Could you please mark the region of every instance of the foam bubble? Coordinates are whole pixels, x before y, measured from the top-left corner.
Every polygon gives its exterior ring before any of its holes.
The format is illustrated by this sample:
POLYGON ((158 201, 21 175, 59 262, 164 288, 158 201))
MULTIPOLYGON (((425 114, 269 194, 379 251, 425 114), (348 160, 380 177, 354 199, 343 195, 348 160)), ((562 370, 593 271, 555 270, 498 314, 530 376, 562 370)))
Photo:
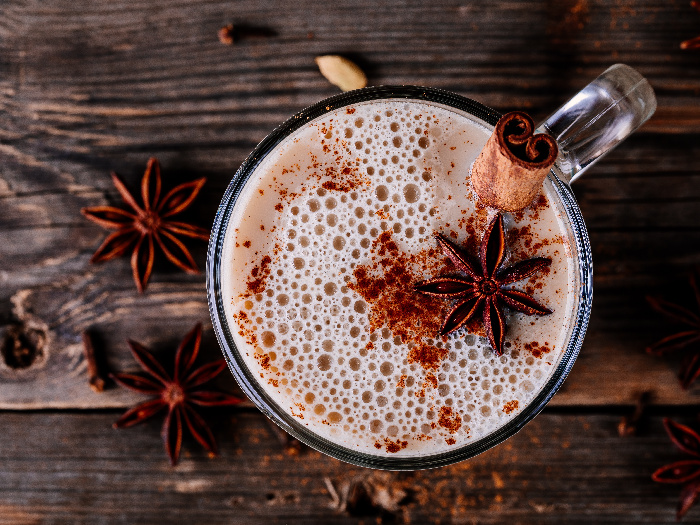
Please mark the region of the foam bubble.
MULTIPOLYGON (((222 277, 228 320, 239 327, 234 336, 247 365, 277 403, 310 429, 327 438, 365 453, 418 455, 443 451, 483 437, 509 421, 519 410, 504 411, 504 406, 523 408, 538 393, 557 365, 567 336, 566 328, 573 302, 573 270, 562 219, 550 205, 507 219, 510 231, 518 229, 539 254, 554 259, 549 277, 530 285, 538 298, 556 312, 540 319, 510 313, 505 356, 495 357, 485 338, 460 331, 443 340, 424 341, 444 354, 434 370, 408 360, 412 347, 386 326, 370 327, 374 306, 352 288, 356 269, 376 263, 379 235, 388 231, 401 252, 416 258, 434 245, 433 231, 454 232, 459 242, 465 242, 465 231, 482 232, 489 217, 475 209, 465 174, 488 137, 488 129, 448 109, 404 101, 386 101, 379 104, 358 104, 352 114, 340 109, 306 125, 262 162, 256 173, 257 185, 247 185, 232 215, 223 255, 229 267, 222 277), (271 270, 264 277, 264 289, 251 294, 246 286, 266 255, 271 258, 271 270), (385 445, 385 439, 407 442, 400 451, 385 445)), ((415 266, 414 280, 435 276, 415 266)), ((550 187, 545 187, 548 200, 556 198, 550 187)), ((515 245, 513 254, 527 247, 515 245)))

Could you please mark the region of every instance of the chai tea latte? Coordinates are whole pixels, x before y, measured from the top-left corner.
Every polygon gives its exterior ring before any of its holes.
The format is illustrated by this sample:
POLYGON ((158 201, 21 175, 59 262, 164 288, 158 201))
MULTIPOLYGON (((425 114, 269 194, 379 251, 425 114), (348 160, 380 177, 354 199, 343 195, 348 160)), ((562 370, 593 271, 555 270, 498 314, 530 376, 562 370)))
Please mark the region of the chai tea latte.
POLYGON ((466 327, 442 338, 439 327, 455 302, 414 292, 413 286, 424 279, 459 273, 438 247, 434 235, 437 231, 459 245, 477 261, 482 234, 497 211, 481 206, 470 187, 469 170, 492 131, 471 115, 446 106, 413 100, 391 99, 365 102, 336 109, 302 126, 262 160, 238 198, 227 226, 222 258, 221 282, 226 317, 245 365, 275 403, 312 432, 342 447, 367 454, 419 456, 452 450, 495 432, 522 411, 538 394, 550 378, 565 351, 576 306, 577 256, 567 220, 552 182, 546 180, 540 197, 521 213, 504 213, 507 248, 505 266, 533 257, 551 257, 550 267, 509 287, 526 292, 554 312, 545 316, 529 316, 505 309, 507 328, 503 356, 495 356, 486 339, 480 316, 466 327))

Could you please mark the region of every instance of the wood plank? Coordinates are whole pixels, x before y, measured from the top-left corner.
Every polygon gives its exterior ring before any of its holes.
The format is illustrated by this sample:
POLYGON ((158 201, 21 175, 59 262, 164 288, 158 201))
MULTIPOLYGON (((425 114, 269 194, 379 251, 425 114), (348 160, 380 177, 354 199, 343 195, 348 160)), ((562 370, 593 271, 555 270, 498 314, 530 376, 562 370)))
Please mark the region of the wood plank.
MULTIPOLYGON (((372 84, 413 83, 450 89, 502 110, 525 108, 540 120, 609 65, 618 61, 628 62, 649 77, 659 96, 658 114, 634 137, 574 186, 590 230, 594 253, 596 300, 589 333, 580 361, 554 403, 560 405, 632 404, 640 388, 653 390, 659 404, 695 404, 699 393, 679 391, 674 375, 677 364, 647 357, 642 349, 670 329, 642 301, 648 291, 680 295, 682 279, 675 275, 700 262, 697 218, 700 158, 700 71, 695 67, 697 55, 677 49, 680 40, 696 35, 700 16, 682 0, 663 2, 644 0, 631 7, 601 1, 519 2, 477 0, 460 6, 447 2, 402 1, 400 9, 391 3, 345 0, 320 7, 314 0, 284 3, 204 1, 197 4, 174 0, 159 3, 125 0, 6 0, 0 22, 0 332, 23 321, 46 331, 49 343, 35 369, 12 370, 0 359, 0 408, 124 407, 135 398, 117 389, 98 396, 87 389, 79 342, 83 329, 95 329, 114 370, 134 367, 124 342, 128 336, 163 349, 174 345, 189 326, 208 317, 202 276, 182 275, 165 263, 157 268, 147 295, 134 294, 127 260, 92 267, 86 262, 103 237, 103 231, 79 217, 80 207, 120 201, 107 175, 113 169, 135 184, 149 155, 160 157, 168 185, 204 175, 210 179, 191 217, 204 226, 211 223, 218 201, 236 168, 258 141, 293 112, 336 92, 319 74, 312 57, 329 52, 347 53, 365 68, 372 84), (217 28, 228 22, 272 29, 272 37, 243 39, 231 47, 218 43, 217 28)), ((195 247, 195 259, 204 267, 204 243, 195 247)), ((211 333, 207 332, 208 352, 218 355, 211 333)))
MULTIPOLYGON (((135 296, 127 269, 123 268, 123 286, 104 290, 91 280, 65 288, 43 287, 21 294, 14 300, 22 310, 32 314, 20 317, 33 326, 44 327, 50 341, 37 363, 26 370, 12 370, 0 361, 0 408, 63 408, 124 407, 134 403, 136 397, 119 389, 112 389, 97 395, 88 389, 85 363, 81 353, 80 333, 88 328, 99 335, 99 348, 106 356, 111 370, 133 370, 137 369, 125 343, 129 337, 163 352, 174 349, 188 326, 207 319, 206 297, 201 283, 153 283, 145 297, 135 296)), ((677 359, 661 359, 645 355, 644 348, 674 329, 645 306, 642 293, 619 289, 614 293, 606 293, 596 298, 590 329, 578 361, 565 385, 552 401, 553 405, 590 405, 633 404, 642 391, 651 390, 655 404, 697 404, 700 400, 700 386, 686 392, 682 391, 675 376, 679 363, 677 359)), ((206 328, 204 345, 210 358, 217 356, 217 346, 210 329, 206 328)), ((225 389, 236 389, 229 375, 222 385, 225 389)))
POLYGON ((541 117, 615 61, 630 62, 658 84, 661 111, 647 129, 670 132, 698 129, 700 106, 693 94, 699 83, 692 54, 677 49, 680 39, 697 31, 692 10, 680 0, 661 5, 650 1, 631 9, 600 2, 586 2, 576 11, 574 1, 561 2, 557 10, 539 3, 477 2, 461 7, 437 2, 428 11, 420 1, 404 2, 400 11, 375 3, 342 3, 320 12, 312 0, 288 6, 241 3, 233 12, 225 2, 207 1, 194 13, 189 5, 171 1, 157 9, 147 3, 65 2, 9 2, 3 47, 8 76, 4 83, 11 130, 27 136, 21 117, 33 118, 31 146, 49 149, 56 145, 81 153, 157 145, 200 146, 212 141, 221 144, 248 136, 250 124, 264 132, 291 112, 334 92, 317 73, 312 57, 332 49, 355 53, 368 70, 373 84, 420 83, 457 90, 498 108, 528 107, 541 117), (278 33, 274 38, 243 41, 231 48, 216 42, 216 29, 229 19, 268 26, 278 33), (371 6, 375 15, 370 23, 357 15, 371 6), (129 11, 129 17, 112 16, 119 11, 129 11), (266 122, 259 121, 259 111, 267 114, 266 122), (49 140, 40 147, 38 137, 49 140))
MULTIPOLYGON (((172 359, 174 350, 185 333, 198 322, 203 322, 206 326, 203 348, 205 359, 221 358, 210 326, 205 292, 201 275, 195 284, 190 279, 162 284, 155 281, 149 287, 147 296, 140 296, 135 292, 126 263, 118 276, 121 284, 104 289, 100 284, 115 275, 114 269, 101 268, 93 279, 79 280, 56 287, 46 286, 20 292, 14 297, 15 311, 14 319, 45 334, 47 341, 33 364, 27 368, 10 368, 6 361, 0 361, 0 408, 64 408, 123 407, 134 403, 138 396, 119 388, 112 388, 101 394, 94 393, 88 388, 86 363, 83 357, 81 334, 87 329, 96 335, 96 349, 104 356, 108 369, 114 371, 139 370, 128 349, 126 339, 133 339, 160 353, 161 360, 172 359)), ((229 387, 233 387, 233 379, 228 377, 229 387)))
MULTIPOLYGON (((78 213, 81 206, 119 202, 107 176, 95 178, 96 189, 61 192, 7 194, 1 201, 0 242, 7 247, 3 255, 3 270, 7 284, 0 293, 6 300, 10 325, 22 320, 46 327, 50 342, 45 359, 33 370, 14 372, 0 365, 5 381, 0 384, 0 406, 5 408, 88 407, 128 406, 135 398, 117 390, 99 396, 86 389, 85 366, 80 353, 80 333, 86 329, 94 329, 104 341, 104 349, 114 370, 128 369, 134 365, 124 342, 129 336, 147 344, 174 345, 184 331, 183 324, 208 321, 203 277, 180 274, 166 263, 158 265, 149 292, 141 298, 134 291, 127 259, 94 266, 88 265, 89 256, 104 236, 103 230, 86 222, 78 213)), ((683 280, 672 276, 700 259, 693 241, 700 233, 691 230, 694 226, 693 203, 697 175, 674 172, 660 179, 638 175, 648 161, 645 142, 635 150, 641 157, 626 169, 620 159, 631 155, 623 149, 611 155, 612 173, 592 173, 577 186, 584 214, 594 225, 590 233, 594 250, 596 299, 590 329, 581 358, 568 382, 552 402, 559 405, 633 403, 641 388, 654 390, 656 402, 667 404, 697 403, 698 390, 688 395, 680 390, 674 375, 678 363, 646 357, 642 349, 671 330, 644 303, 645 292, 663 293, 673 299, 668 290, 682 290, 683 280), (653 195, 659 195, 669 180, 678 182, 674 194, 686 195, 685 212, 677 214, 679 224, 649 232, 651 225, 635 226, 634 217, 648 222, 653 195), (618 219, 616 224, 604 225, 606 219, 618 219)), ((202 194, 202 209, 212 211, 223 187, 202 194)), ((204 242, 194 251, 200 266, 204 265, 204 242)), ((130 182, 135 183, 139 172, 129 174, 130 182)), ((214 342, 210 346, 211 356, 216 352, 214 342)), ((175 180, 184 180, 181 172, 175 180)))
MULTIPOLYGON (((20 324, 48 341, 32 367, 17 371, 0 358, 0 410, 0 455, 0 524, 71 523, 387 523, 673 523, 679 487, 654 485, 649 476, 658 466, 687 457, 672 447, 661 426, 661 415, 673 410, 682 422, 697 426, 700 386, 683 393, 675 377, 678 361, 647 357, 643 348, 674 329, 645 305, 644 294, 656 292, 676 301, 691 302, 682 273, 700 262, 697 210, 700 197, 700 76, 696 52, 680 51, 679 42, 700 33, 700 15, 683 0, 519 2, 480 0, 458 3, 446 1, 299 0, 295 2, 147 0, 4 0, 0 9, 0 343, 8 329, 20 324), (262 416, 249 406, 221 412, 214 426, 223 455, 211 460, 189 439, 181 465, 171 469, 161 445, 158 422, 120 432, 109 428, 121 410, 84 411, 91 408, 122 409, 142 399, 117 388, 98 395, 88 389, 79 334, 90 327, 112 370, 135 370, 125 339, 131 336, 165 356, 196 321, 208 322, 204 277, 181 274, 165 263, 158 265, 147 295, 136 295, 126 259, 92 267, 87 261, 105 233, 79 216, 80 207, 120 201, 107 176, 112 169, 136 183, 149 156, 161 158, 167 185, 202 176, 209 180, 190 219, 207 226, 235 169, 259 140, 291 114, 337 91, 320 76, 312 57, 335 52, 351 56, 367 71, 371 84, 416 84, 447 88, 503 111, 525 108, 539 121, 612 63, 627 62, 648 77, 658 93, 659 110, 641 131, 582 178, 574 187, 589 228, 595 261, 595 301, 588 336, 572 374, 547 410, 510 441, 468 462, 436 470, 412 473, 378 473, 347 465, 308 449, 296 457, 284 454, 262 416), (326 479, 338 490, 349 480, 371 480, 407 497, 396 511, 352 516, 333 507, 326 479), (652 409, 645 434, 634 438, 618 439, 616 429, 620 416, 642 391, 651 391, 653 403, 677 406, 652 409), (270 29, 272 37, 243 39, 228 47, 217 42, 217 29, 228 22, 270 29)), ((205 331, 205 359, 220 356, 209 326, 205 331)), ((204 267, 205 245, 194 249, 197 262, 204 267)), ((684 522, 700 522, 700 508, 695 508, 684 522)), ((236 390, 230 375, 219 386, 236 390)))
MULTIPOLYGON (((440 469, 407 473, 386 473, 350 466, 308 449, 295 456, 285 455, 260 414, 236 411, 220 417, 217 426, 222 456, 210 460, 186 439, 186 452, 179 466, 171 469, 158 434, 158 423, 118 431, 110 428, 116 413, 22 413, 0 412, 0 427, 4 428, 0 456, 3 467, 0 488, 0 522, 16 525, 44 523, 206 523, 214 524, 325 523, 374 523, 381 517, 384 523, 507 523, 577 524, 602 523, 606 524, 673 523, 679 487, 652 483, 650 475, 659 466, 685 457, 667 439, 657 415, 650 418, 647 432, 635 438, 617 437, 618 415, 590 415, 542 414, 507 442, 471 460, 440 469), (350 480, 368 479, 387 488, 389 496, 405 492, 405 502, 380 517, 378 509, 367 509, 362 517, 334 510, 325 478, 338 490, 350 480)), ((698 523, 700 509, 691 510, 685 522, 698 523)))

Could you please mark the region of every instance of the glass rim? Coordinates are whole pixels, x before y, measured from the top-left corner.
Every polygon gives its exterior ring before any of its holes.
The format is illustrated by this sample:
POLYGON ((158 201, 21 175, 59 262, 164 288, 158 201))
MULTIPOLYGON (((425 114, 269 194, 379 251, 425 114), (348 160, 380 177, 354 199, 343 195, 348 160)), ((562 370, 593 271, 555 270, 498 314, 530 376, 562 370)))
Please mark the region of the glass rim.
POLYGON ((229 324, 225 316, 221 286, 221 257, 229 218, 241 192, 262 160, 291 134, 309 122, 341 107, 372 100, 389 99, 408 99, 440 104, 471 114, 494 127, 502 114, 473 100, 441 89, 416 86, 377 86, 344 93, 322 100, 292 116, 261 141, 237 170, 225 192, 216 214, 209 243, 206 267, 206 280, 209 308, 215 334, 230 369, 240 387, 248 397, 266 416, 296 439, 321 452, 342 461, 364 467, 389 470, 416 470, 440 467, 469 459, 501 443, 518 432, 541 411, 561 386, 568 375, 579 353, 587 327, 592 303, 592 262, 590 245, 583 218, 570 187, 559 179, 552 170, 549 176, 562 202, 574 236, 578 253, 579 300, 575 312, 575 323, 570 332, 567 347, 555 370, 535 398, 512 420, 488 435, 453 450, 419 456, 380 456, 352 450, 320 436, 299 423, 267 395, 243 361, 234 342, 229 324))

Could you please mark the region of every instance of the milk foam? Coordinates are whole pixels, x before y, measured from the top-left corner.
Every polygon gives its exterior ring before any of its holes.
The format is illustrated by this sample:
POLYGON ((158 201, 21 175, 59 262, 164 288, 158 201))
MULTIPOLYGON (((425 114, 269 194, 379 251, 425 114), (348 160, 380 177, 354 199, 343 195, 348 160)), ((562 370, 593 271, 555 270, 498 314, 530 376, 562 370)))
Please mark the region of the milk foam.
POLYGON ((392 100, 363 103, 333 111, 301 128, 263 160, 237 200, 226 234, 221 277, 226 316, 245 364, 278 406, 318 435, 351 449, 375 455, 423 455, 446 451, 484 437, 512 419, 538 394, 557 366, 568 341, 570 319, 575 306, 576 265, 564 216, 553 205, 559 198, 548 180, 540 204, 523 212, 505 215, 511 262, 539 255, 553 259, 549 273, 514 284, 554 311, 550 316, 534 317, 507 311, 508 327, 504 356, 496 357, 484 337, 460 330, 443 339, 436 333, 425 342, 441 356, 433 367, 408 358, 415 341, 408 343, 386 326, 376 326, 377 308, 357 287, 357 270, 362 267, 381 277, 380 239, 391 237, 415 282, 438 275, 445 258, 435 250, 435 230, 473 248, 495 211, 477 207, 468 180, 469 168, 491 133, 479 120, 451 108, 416 101, 392 100))

